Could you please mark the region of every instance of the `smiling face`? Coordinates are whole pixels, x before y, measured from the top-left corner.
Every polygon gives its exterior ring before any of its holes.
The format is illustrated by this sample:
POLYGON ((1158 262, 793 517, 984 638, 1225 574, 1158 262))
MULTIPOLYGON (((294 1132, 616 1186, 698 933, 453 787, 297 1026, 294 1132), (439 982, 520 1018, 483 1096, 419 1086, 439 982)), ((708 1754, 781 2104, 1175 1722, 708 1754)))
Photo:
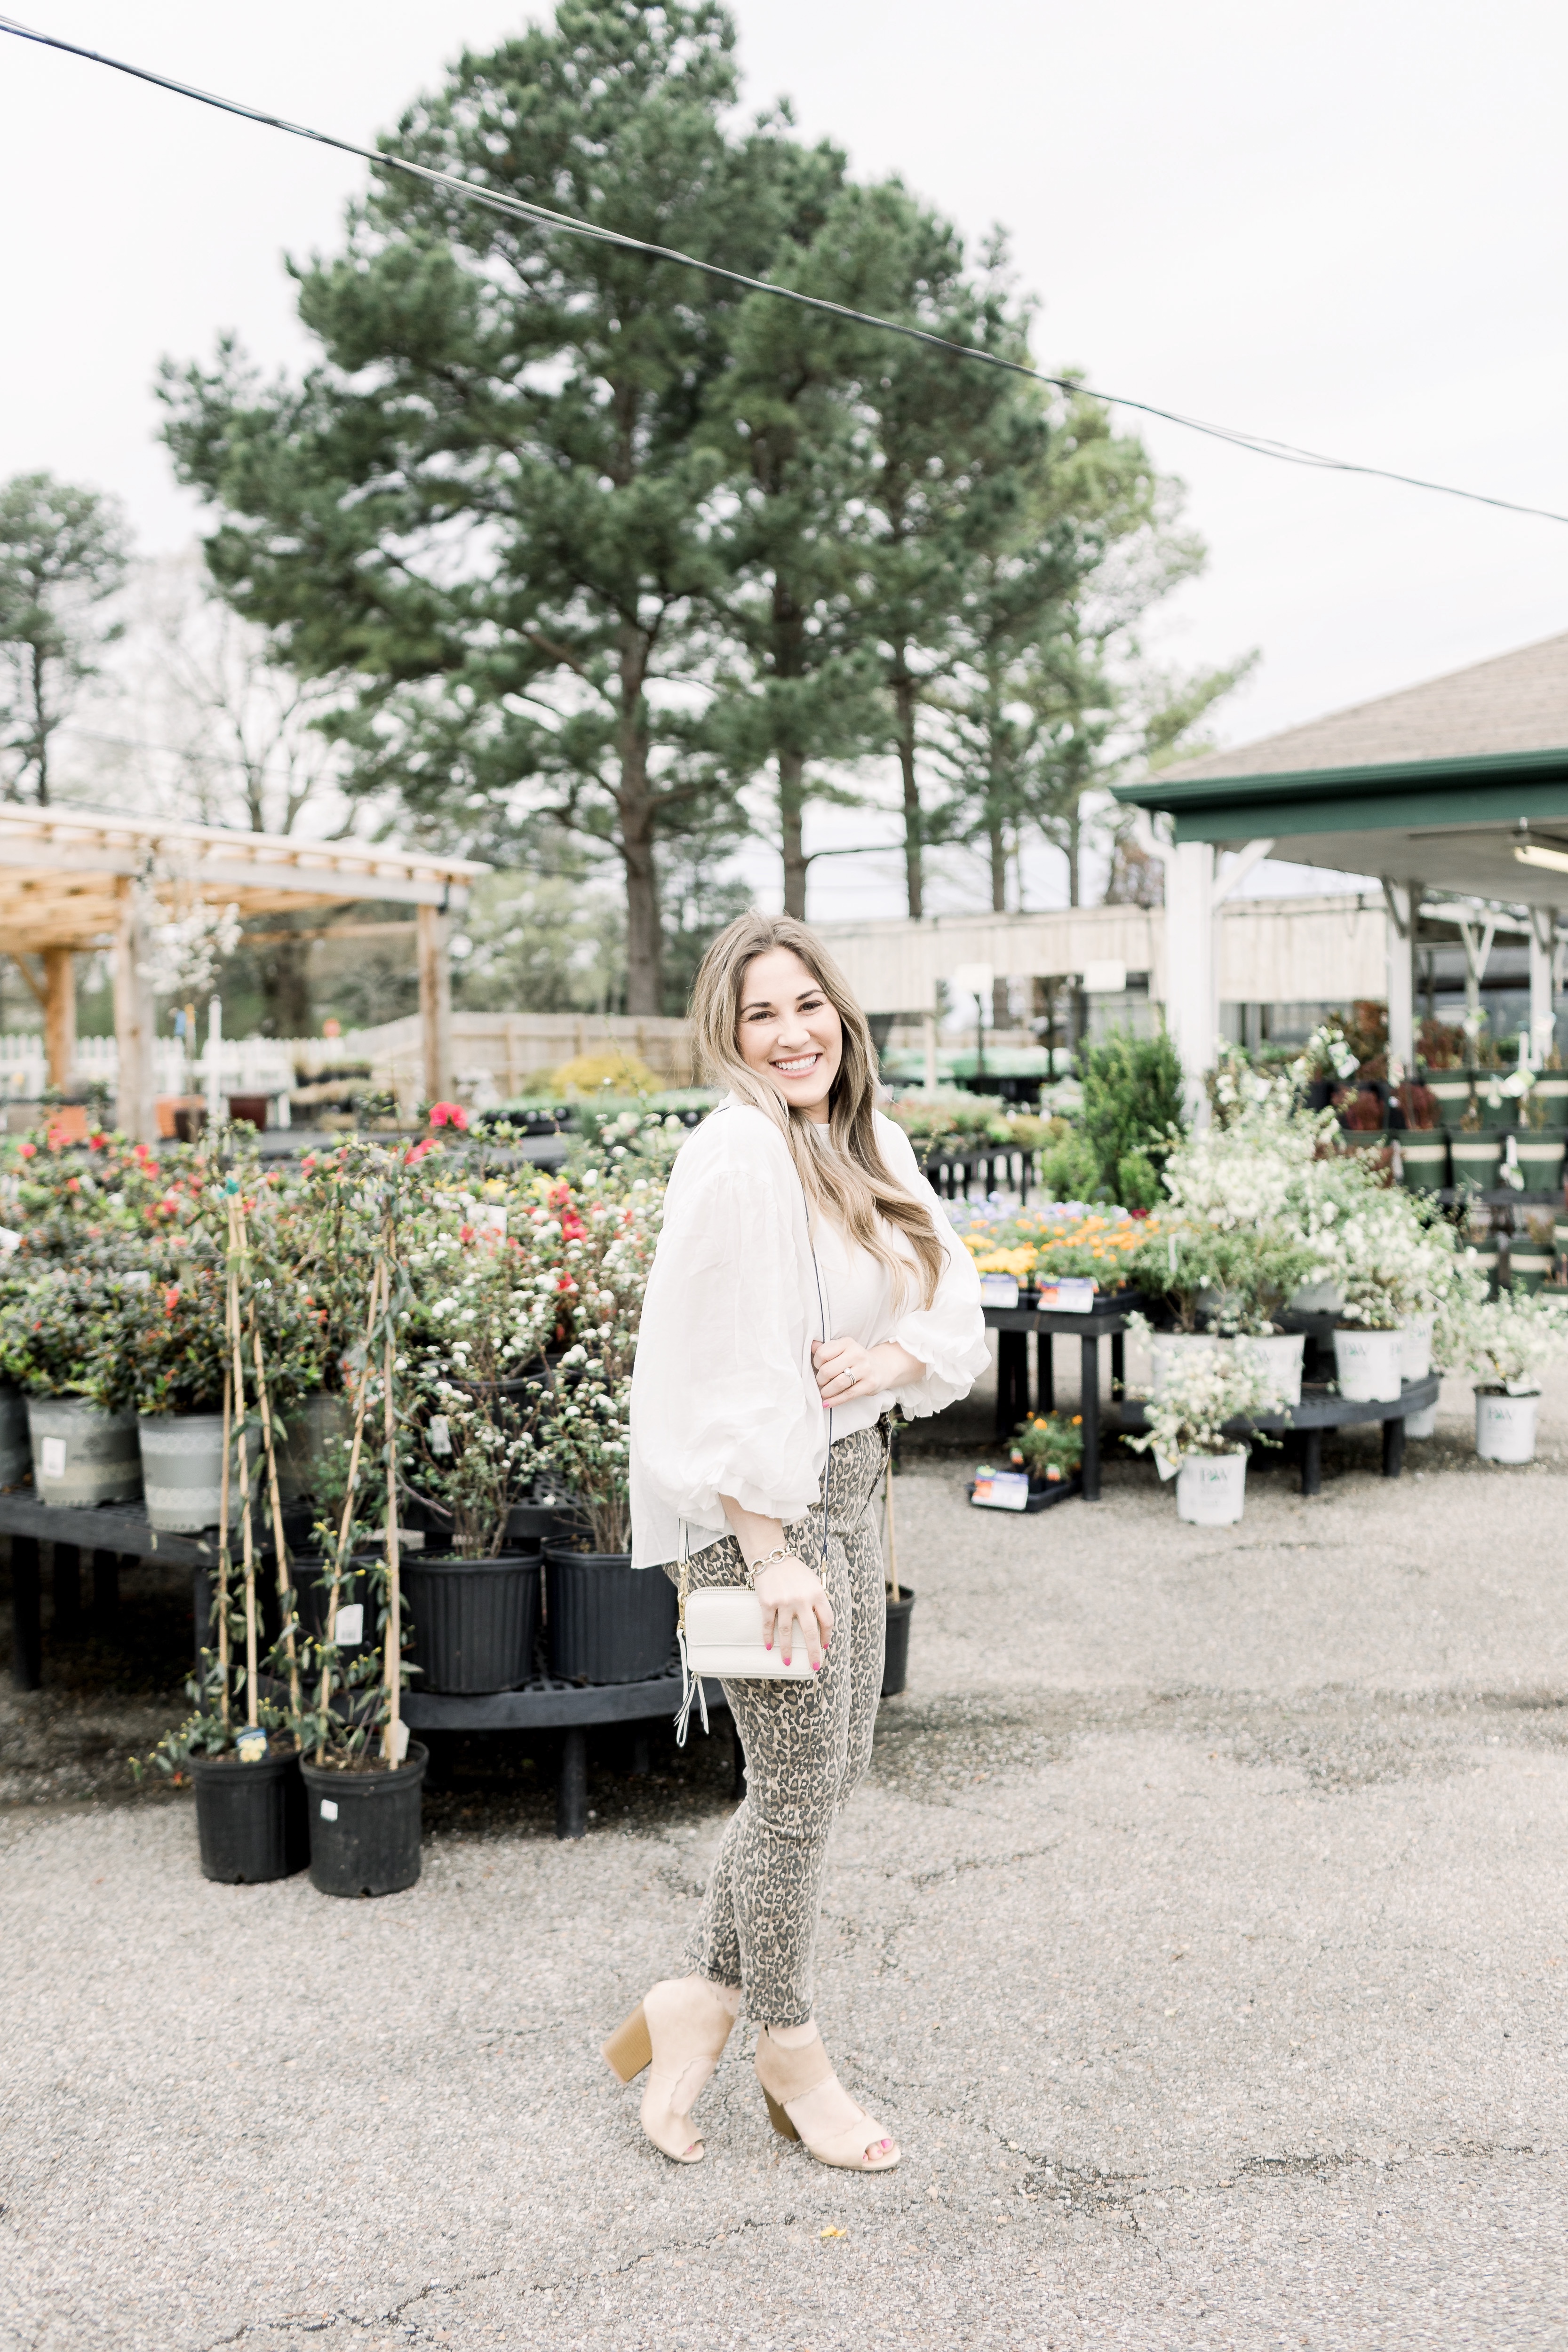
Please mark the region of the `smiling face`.
POLYGON ((792 950, 778 948, 754 957, 742 973, 736 1041, 742 1060, 770 1079, 789 1105, 818 1123, 827 1122, 829 1096, 842 1059, 842 1024, 836 1008, 805 963, 792 950))

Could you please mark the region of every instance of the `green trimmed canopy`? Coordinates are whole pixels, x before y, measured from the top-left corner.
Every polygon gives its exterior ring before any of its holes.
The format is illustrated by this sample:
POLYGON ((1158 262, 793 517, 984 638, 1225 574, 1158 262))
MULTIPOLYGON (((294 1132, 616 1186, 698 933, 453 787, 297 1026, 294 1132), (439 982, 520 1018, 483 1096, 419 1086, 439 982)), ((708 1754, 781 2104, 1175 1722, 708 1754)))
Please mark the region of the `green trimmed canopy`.
POLYGON ((1236 845, 1269 837, 1283 859, 1521 904, 1568 906, 1568 635, 1244 747, 1179 764, 1154 779, 1113 788, 1118 802, 1169 814, 1176 841, 1236 845))

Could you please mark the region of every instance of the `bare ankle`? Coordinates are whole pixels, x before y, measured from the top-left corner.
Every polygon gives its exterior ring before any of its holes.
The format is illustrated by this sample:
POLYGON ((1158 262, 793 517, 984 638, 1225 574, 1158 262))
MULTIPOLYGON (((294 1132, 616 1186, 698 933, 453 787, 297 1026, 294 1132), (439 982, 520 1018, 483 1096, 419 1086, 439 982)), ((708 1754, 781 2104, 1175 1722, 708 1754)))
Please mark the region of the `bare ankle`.
POLYGON ((769 2026, 767 2030, 773 2041, 783 2048, 802 2049, 816 2038, 817 2029, 814 2020, 807 2020, 805 2023, 792 2026, 769 2026))

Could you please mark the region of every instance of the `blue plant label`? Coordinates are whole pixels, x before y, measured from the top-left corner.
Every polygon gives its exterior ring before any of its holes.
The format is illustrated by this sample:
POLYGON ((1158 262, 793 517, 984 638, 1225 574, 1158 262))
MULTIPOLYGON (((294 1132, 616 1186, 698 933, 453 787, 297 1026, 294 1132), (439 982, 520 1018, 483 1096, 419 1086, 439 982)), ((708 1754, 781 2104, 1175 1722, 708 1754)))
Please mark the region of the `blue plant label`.
POLYGON ((972 1500, 976 1507, 1019 1511, 1026 1509, 1029 1493, 1029 1479, 1026 1472, 983 1472, 976 1475, 972 1500))
POLYGON ((269 1746, 269 1738, 265 1727, 248 1725, 237 1735, 236 1747, 241 1762, 253 1763, 267 1760, 269 1746))
POLYGON ((983 1305, 1004 1308, 1016 1307, 1018 1300, 1018 1283, 1016 1276, 1005 1273, 982 1273, 980 1279, 983 1305))

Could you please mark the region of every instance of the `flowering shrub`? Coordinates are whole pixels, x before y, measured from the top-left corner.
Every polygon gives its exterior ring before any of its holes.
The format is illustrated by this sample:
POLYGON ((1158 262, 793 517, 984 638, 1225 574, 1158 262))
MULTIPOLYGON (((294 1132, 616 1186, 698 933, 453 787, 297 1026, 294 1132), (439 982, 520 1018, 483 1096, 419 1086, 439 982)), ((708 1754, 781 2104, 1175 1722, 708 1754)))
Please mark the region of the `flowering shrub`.
POLYGON ((1510 1394, 1534 1393, 1539 1386, 1539 1374, 1546 1364, 1568 1352, 1568 1302, 1520 1292, 1505 1292, 1490 1299, 1470 1286, 1440 1318, 1440 1340, 1445 1362, 1471 1373, 1482 1388, 1500 1389, 1510 1394))
POLYGON ((584 1516, 591 1549, 623 1552, 629 1543, 629 1445, 627 1431, 632 1366, 642 1305, 662 1216, 662 1188, 640 1176, 623 1181, 616 1171, 589 1170, 576 1187, 551 1187, 548 1204, 557 1212, 561 1292, 573 1339, 554 1367, 553 1388, 541 1416, 542 1452, 584 1516))
POLYGON ((1243 1347, 1223 1344, 1177 1351, 1167 1368, 1161 1394, 1146 1405, 1146 1433, 1127 1441, 1135 1451, 1153 1449, 1162 1465, 1178 1465, 1187 1456, 1228 1454, 1247 1450, 1246 1436, 1227 1431, 1226 1423, 1260 1412, 1284 1411, 1284 1402, 1260 1358, 1243 1347))

